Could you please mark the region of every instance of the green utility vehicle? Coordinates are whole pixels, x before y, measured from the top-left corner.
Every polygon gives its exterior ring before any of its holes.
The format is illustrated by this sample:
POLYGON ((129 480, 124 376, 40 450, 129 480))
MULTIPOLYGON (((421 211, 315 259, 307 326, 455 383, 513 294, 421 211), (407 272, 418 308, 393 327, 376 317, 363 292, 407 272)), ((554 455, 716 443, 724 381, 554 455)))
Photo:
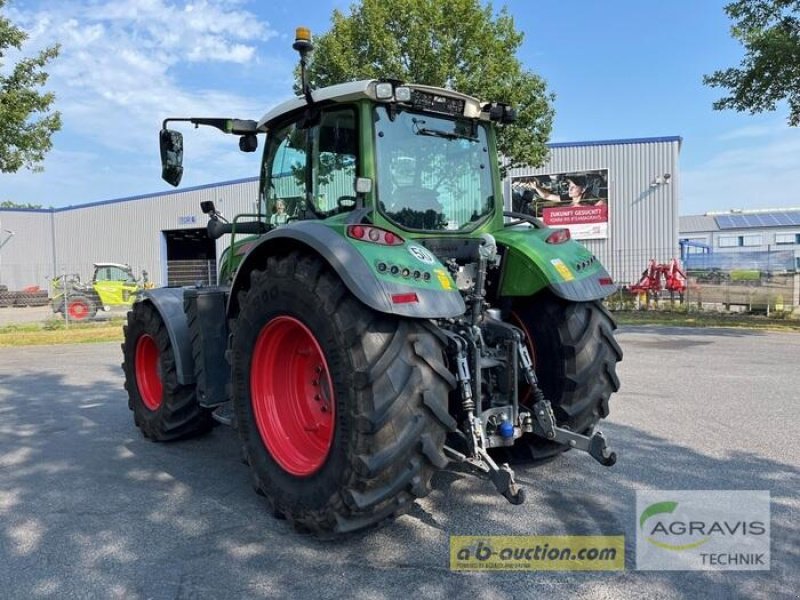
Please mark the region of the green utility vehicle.
POLYGON ((203 202, 211 238, 231 235, 231 250, 224 256, 219 286, 147 290, 129 312, 123 347, 125 383, 136 424, 146 437, 162 442, 208 431, 214 418, 236 427, 257 491, 265 496, 273 512, 306 530, 327 534, 359 530, 401 512, 430 491, 431 475, 451 462, 465 463, 484 473, 513 505, 525 500, 509 464, 540 459, 571 449, 582 450, 607 467, 617 460, 595 425, 608 414, 609 397, 620 387, 615 368, 623 355, 614 337, 615 323, 600 301, 616 289, 610 276, 588 249, 571 240, 567 230, 549 229, 532 216, 504 211, 494 129, 514 121, 511 106, 478 100, 454 91, 392 81, 360 81, 314 90, 308 84, 305 66, 311 36, 298 29, 303 94, 272 109, 258 121, 210 118, 165 119, 160 140, 164 179, 177 186, 182 174, 182 135, 166 126, 175 121, 211 126, 238 137, 241 151, 256 151, 258 135, 266 135, 259 187, 261 213, 224 221, 211 202, 203 202))
POLYGON ((99 309, 107 309, 113 306, 129 306, 133 304, 137 294, 143 290, 152 288, 146 271, 142 271, 142 278, 137 278, 129 265, 114 263, 95 263, 92 281, 84 284, 76 273, 54 278, 51 283, 51 305, 54 312, 64 314, 72 320, 81 321, 93 318, 99 309))

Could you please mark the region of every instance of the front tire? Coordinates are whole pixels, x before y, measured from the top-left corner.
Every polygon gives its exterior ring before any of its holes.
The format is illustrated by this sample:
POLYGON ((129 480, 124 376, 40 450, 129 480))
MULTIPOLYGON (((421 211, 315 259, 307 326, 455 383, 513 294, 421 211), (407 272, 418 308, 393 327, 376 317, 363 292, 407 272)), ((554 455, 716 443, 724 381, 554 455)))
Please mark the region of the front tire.
POLYGON ((417 498, 427 495, 434 470, 447 465, 442 449, 446 431, 456 426, 447 412, 447 397, 453 381, 444 366, 441 342, 419 322, 378 313, 359 302, 319 257, 297 253, 269 259, 265 270, 251 273, 251 288, 240 296, 241 312, 236 321, 232 346, 233 399, 244 454, 253 474, 255 488, 267 498, 275 514, 287 518, 300 528, 318 533, 343 533, 371 526, 407 508, 417 498))
MULTIPOLYGON (((512 322, 524 330, 536 374, 545 397, 551 402, 558 425, 582 433, 590 432, 598 422, 609 415, 609 397, 621 387, 616 372, 616 363, 622 360, 623 352, 613 336, 616 325, 611 314, 599 301, 587 302, 572 302, 544 293, 525 304, 519 303, 512 313, 512 322)), ((547 459, 569 448, 530 434, 524 434, 512 449, 512 459, 518 461, 547 459)), ((529 407, 530 395, 522 389, 520 403, 529 407)))
POLYGON ((174 352, 163 318, 149 302, 138 302, 128 314, 128 322, 124 329, 125 338, 122 346, 124 361, 122 365, 125 376, 125 385, 129 398, 128 404, 134 415, 134 421, 144 436, 154 441, 169 441, 206 433, 213 425, 210 411, 200 406, 196 397, 194 385, 182 385, 178 383, 174 352))
POLYGON ((83 295, 74 295, 70 296, 66 304, 66 311, 70 320, 75 321, 86 321, 91 319, 97 314, 97 303, 90 297, 83 295))

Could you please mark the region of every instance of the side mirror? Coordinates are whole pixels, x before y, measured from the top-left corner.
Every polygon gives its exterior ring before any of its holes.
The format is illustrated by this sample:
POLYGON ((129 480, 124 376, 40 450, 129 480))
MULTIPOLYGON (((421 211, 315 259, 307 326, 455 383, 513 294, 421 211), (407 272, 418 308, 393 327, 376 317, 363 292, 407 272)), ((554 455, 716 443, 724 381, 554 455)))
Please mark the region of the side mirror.
POLYGON ((256 152, 258 145, 258 140, 255 134, 248 134, 240 137, 239 144, 239 149, 243 152, 256 152))
POLYGON ((209 200, 207 201, 201 201, 200 206, 203 213, 207 215, 212 215, 216 212, 214 202, 209 200))
POLYGON ((182 162, 183 158, 183 138, 181 132, 165 129, 161 129, 159 136, 160 149, 162 168, 162 179, 173 186, 177 186, 181 180, 183 172, 182 162))

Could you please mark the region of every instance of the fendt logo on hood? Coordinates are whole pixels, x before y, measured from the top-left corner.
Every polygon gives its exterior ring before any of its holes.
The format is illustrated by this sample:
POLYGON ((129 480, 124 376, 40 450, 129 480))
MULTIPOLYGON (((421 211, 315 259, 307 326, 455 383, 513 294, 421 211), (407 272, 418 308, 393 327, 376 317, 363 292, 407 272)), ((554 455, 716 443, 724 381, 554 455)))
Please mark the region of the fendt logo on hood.
POLYGON ((732 521, 724 520, 691 519, 679 518, 667 518, 662 515, 672 515, 678 507, 678 502, 672 501, 664 501, 651 504, 641 512, 639 519, 639 528, 645 534, 647 542, 662 549, 673 551, 683 551, 697 548, 708 542, 714 536, 759 536, 766 534, 766 527, 764 522, 739 520, 732 521))

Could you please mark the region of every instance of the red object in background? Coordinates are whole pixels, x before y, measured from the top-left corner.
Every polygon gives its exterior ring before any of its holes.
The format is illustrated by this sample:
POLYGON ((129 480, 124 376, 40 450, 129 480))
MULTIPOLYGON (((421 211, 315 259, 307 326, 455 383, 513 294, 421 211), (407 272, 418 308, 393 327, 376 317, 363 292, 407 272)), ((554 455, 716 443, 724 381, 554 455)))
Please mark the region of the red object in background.
POLYGON ((656 294, 663 290, 683 294, 686 289, 686 277, 679 265, 677 259, 673 259, 669 264, 657 264, 653 258, 648 262, 648 268, 644 271, 640 280, 629 288, 633 293, 641 293, 656 294))

